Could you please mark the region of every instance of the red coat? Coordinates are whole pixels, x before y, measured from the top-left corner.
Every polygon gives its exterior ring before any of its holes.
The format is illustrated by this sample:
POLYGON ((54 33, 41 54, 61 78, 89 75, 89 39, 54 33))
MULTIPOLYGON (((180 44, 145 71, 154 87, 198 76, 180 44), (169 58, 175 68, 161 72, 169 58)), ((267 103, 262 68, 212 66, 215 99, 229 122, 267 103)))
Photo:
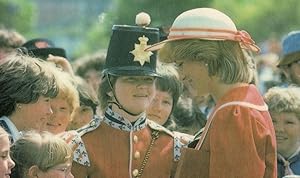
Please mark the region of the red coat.
POLYGON ((182 170, 180 178, 192 178, 193 171, 197 171, 198 178, 277 178, 276 155, 276 139, 272 121, 262 97, 260 95, 254 85, 247 86, 236 88, 230 91, 222 98, 218 102, 214 110, 218 110, 215 114, 211 116, 212 121, 202 145, 199 151, 199 157, 196 164, 192 163, 194 168, 182 170), (226 106, 219 110, 217 109, 228 102, 234 102, 233 105, 226 106))
POLYGON ((177 138, 174 138, 173 134, 169 131, 155 123, 143 118, 135 122, 135 127, 129 128, 130 126, 129 122, 114 122, 105 117, 103 121, 101 119, 95 120, 91 124, 80 131, 81 137, 71 132, 63 136, 72 146, 75 151, 74 160, 72 170, 73 175, 77 178, 84 178, 87 176, 91 178, 134 178, 141 170, 142 163, 151 141, 151 133, 156 130, 159 130, 159 136, 157 140, 155 140, 148 160, 146 163, 141 178, 169 178, 177 159, 179 159, 180 151, 182 145, 177 138), (117 123, 125 123, 125 125, 119 124, 117 123))

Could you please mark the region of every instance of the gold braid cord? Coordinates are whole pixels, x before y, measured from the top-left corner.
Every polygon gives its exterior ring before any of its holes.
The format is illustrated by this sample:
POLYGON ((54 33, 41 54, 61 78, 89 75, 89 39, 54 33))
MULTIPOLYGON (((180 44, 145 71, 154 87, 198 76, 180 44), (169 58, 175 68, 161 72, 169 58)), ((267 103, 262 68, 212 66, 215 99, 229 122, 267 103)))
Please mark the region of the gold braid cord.
POLYGON ((134 178, 141 178, 142 175, 147 162, 150 156, 151 151, 155 141, 159 136, 159 131, 153 131, 151 135, 152 137, 151 142, 146 153, 143 161, 137 176, 134 178))

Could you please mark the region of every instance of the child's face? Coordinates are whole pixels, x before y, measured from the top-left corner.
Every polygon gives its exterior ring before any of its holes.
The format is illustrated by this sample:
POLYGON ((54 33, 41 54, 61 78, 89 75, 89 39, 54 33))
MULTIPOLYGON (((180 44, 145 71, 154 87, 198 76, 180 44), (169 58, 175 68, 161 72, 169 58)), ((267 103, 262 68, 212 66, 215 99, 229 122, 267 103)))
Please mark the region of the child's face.
POLYGON ((65 164, 60 164, 52 168, 51 168, 45 172, 41 171, 38 172, 38 176, 41 178, 74 178, 73 173, 72 175, 71 170, 72 164, 70 163, 63 163, 65 164))
POLYGON ((294 83, 299 85, 300 83, 300 60, 299 60, 295 62, 294 62, 288 66, 284 67, 283 69, 286 76, 294 83))
POLYGON ((16 124, 18 130, 25 130, 23 131, 35 129, 36 130, 40 130, 52 113, 50 102, 51 99, 47 97, 41 96, 40 95, 37 102, 33 103, 23 104, 21 104, 21 107, 16 109, 16 113, 20 118, 16 119, 15 126, 16 124))
POLYGON ((71 107, 65 99, 59 98, 53 98, 55 99, 51 99, 51 108, 53 112, 53 113, 47 120, 44 126, 41 130, 45 130, 50 132, 54 134, 57 134, 62 132, 65 131, 71 119, 71 114, 72 112, 71 107))
POLYGON ((271 113, 274 127, 275 128, 277 144, 278 153, 279 153, 285 157, 288 157, 292 155, 297 149, 300 145, 300 121, 296 114, 295 113, 287 112, 284 112, 280 113, 271 113))
POLYGON ((119 102, 125 109, 134 114, 138 114, 144 112, 149 106, 154 96, 155 92, 154 77, 146 76, 121 76, 123 77, 118 77, 118 78, 115 84, 115 90, 116 96, 119 102))
POLYGON ((11 170, 15 165, 15 164, 12 160, 9 154, 10 152, 10 143, 8 137, 3 135, 1 136, 0 137, 0 171, 0 178, 7 178, 11 174, 11 170))
POLYGON ((161 125, 164 125, 168 119, 171 113, 173 105, 173 99, 170 93, 162 91, 156 90, 156 94, 151 104, 147 109, 146 112, 149 119, 154 121, 161 125))
POLYGON ((93 110, 90 106, 86 106, 82 105, 82 106, 76 108, 72 117, 74 117, 73 118, 69 126, 70 126, 70 129, 76 129, 81 127, 89 123, 92 119, 94 114, 93 110))

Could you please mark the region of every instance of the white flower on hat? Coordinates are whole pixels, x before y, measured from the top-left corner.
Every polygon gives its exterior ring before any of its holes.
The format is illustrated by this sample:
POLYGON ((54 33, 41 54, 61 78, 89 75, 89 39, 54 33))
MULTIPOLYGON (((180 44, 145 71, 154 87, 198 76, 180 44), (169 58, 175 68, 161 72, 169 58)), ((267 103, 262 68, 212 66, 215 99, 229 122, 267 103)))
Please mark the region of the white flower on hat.
POLYGON ((150 24, 151 20, 150 15, 144 12, 142 12, 136 15, 135 23, 140 26, 146 26, 150 24))

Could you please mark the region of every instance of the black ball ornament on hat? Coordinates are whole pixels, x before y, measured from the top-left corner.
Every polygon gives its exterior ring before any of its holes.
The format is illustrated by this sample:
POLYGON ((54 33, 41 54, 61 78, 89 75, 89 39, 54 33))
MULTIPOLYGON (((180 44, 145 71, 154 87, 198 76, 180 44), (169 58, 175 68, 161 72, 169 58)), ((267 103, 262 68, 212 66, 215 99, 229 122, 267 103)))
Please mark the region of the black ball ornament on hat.
POLYGON ((149 25, 151 20, 149 15, 143 12, 136 15, 136 24, 139 26, 119 25, 114 25, 112 28, 112 33, 107 53, 105 66, 103 72, 105 74, 120 76, 159 76, 156 72, 156 52, 145 51, 146 48, 155 43, 159 42, 159 29, 155 28, 145 27, 149 25))

